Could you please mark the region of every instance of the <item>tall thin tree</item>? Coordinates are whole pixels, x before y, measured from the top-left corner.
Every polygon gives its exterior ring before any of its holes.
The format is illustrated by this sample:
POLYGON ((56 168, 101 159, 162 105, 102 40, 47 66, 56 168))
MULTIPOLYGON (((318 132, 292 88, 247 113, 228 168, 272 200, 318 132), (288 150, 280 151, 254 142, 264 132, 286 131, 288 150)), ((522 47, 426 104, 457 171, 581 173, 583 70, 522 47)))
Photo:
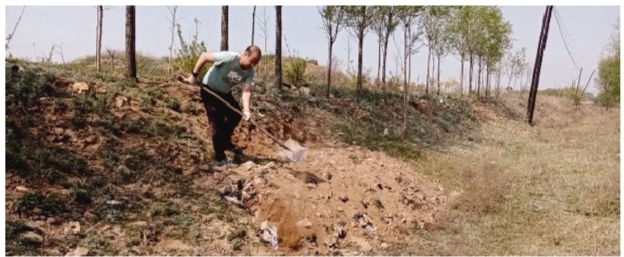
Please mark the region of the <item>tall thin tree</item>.
POLYGON ((282 89, 282 31, 282 5, 275 5, 276 19, 276 35, 275 58, 275 84, 278 88, 282 89))
POLYGON ((136 50, 135 45, 136 35, 135 31, 136 27, 135 10, 135 6, 126 6, 126 13, 125 36, 125 41, 126 63, 126 77, 130 79, 137 80, 136 55, 136 50))
POLYGON ((171 34, 171 40, 169 49, 170 51, 169 58, 170 72, 172 73, 174 72, 173 63, 173 57, 175 49, 174 48, 174 44, 176 28, 177 20, 176 18, 178 6, 167 6, 170 12, 171 16, 171 20, 168 20, 171 22, 169 30, 170 30, 171 34))
POLYGON ((220 50, 223 51, 227 51, 229 50, 229 46, 228 41, 229 43, 228 35, 229 37, 228 28, 228 13, 229 15, 228 7, 229 6, 226 5, 222 6, 221 29, 221 39, 220 50))
POLYGON ((98 5, 99 6, 96 6, 97 11, 97 15, 96 36, 96 70, 99 71, 101 70, 101 51, 102 35, 103 13, 104 10, 102 5, 98 5))
POLYGON ((343 24, 344 12, 342 12, 338 6, 325 6, 319 9, 319 13, 321 16, 323 24, 323 29, 326 34, 328 43, 328 58, 327 81, 327 93, 326 95, 329 100, 330 94, 331 78, 333 50, 333 46, 337 38, 338 33, 342 30, 343 24))
POLYGON ((255 24, 256 10, 257 6, 255 5, 253 6, 252 17, 252 22, 251 39, 251 45, 255 44, 254 43, 255 33, 255 24))

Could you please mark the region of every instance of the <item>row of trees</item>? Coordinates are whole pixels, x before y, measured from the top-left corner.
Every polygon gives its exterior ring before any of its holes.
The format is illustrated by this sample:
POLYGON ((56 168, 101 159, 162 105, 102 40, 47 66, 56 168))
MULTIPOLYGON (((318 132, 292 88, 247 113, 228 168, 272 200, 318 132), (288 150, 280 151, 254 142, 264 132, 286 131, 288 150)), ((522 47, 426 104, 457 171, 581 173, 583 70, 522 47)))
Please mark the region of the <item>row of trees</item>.
POLYGON ((525 61, 525 48, 512 51, 512 28, 510 23, 504 19, 500 8, 496 6, 325 6, 318 9, 323 22, 323 27, 328 44, 328 54, 329 62, 327 83, 328 89, 331 85, 332 48, 340 32, 344 29, 358 41, 357 91, 362 90, 362 67, 364 39, 368 32, 373 32, 378 38, 378 52, 377 85, 385 89, 387 85, 386 68, 389 38, 400 28, 403 32, 402 67, 404 91, 410 81, 411 57, 425 46, 428 52, 425 88, 426 94, 435 89, 439 95, 440 89, 440 63, 446 56, 451 55, 459 59, 461 64, 460 88, 463 92, 465 77, 467 72, 468 92, 476 91, 479 96, 484 90, 487 97, 494 74, 499 82, 503 73, 509 77, 508 87, 512 81, 521 78, 528 65, 525 61))
MULTIPOLYGON (((376 84, 383 90, 387 90, 387 58, 390 37, 401 28, 403 45, 400 50, 402 57, 401 71, 403 75, 403 88, 406 95, 411 78, 411 57, 423 47, 428 51, 425 92, 434 91, 440 93, 440 73, 441 61, 450 54, 460 60, 461 66, 459 85, 461 94, 466 86, 469 93, 475 92, 480 95, 484 92, 487 97, 494 78, 499 86, 503 74, 509 78, 508 86, 524 74, 528 65, 525 61, 525 48, 513 52, 512 43, 512 26, 504 18, 499 7, 495 6, 322 6, 319 10, 328 44, 327 95, 331 86, 332 57, 333 47, 340 33, 344 30, 358 41, 357 76, 356 89, 359 93, 363 87, 362 72, 364 39, 371 31, 378 37, 378 62, 376 84)), ((282 85, 282 70, 281 55, 282 51, 281 6, 275 6, 275 85, 282 85)), ((176 19, 177 7, 168 7, 171 14, 171 31, 170 61, 174 59, 173 52, 182 53, 182 49, 174 51, 174 36, 176 31, 182 41, 180 26, 176 19)), ((221 24, 221 50, 228 50, 228 7, 223 5, 221 24)), ((98 16, 96 57, 100 57, 102 18, 105 8, 97 6, 98 16)), ((134 35, 134 7, 128 6, 126 35, 134 35)), ((259 23, 266 48, 268 18, 265 13, 259 23)), ((252 32, 256 31, 256 6, 252 13, 252 32)), ((134 38, 126 38, 126 46, 133 47, 134 38)), ((127 75, 136 74, 136 68, 128 67, 127 75)), ((195 47, 199 51, 205 50, 203 42, 195 47)), ((185 57, 191 58, 196 51, 187 52, 185 57)), ((127 48, 127 57, 132 58, 131 54, 127 48)), ((100 58, 96 58, 99 69, 100 58)), ((254 32, 250 42, 254 42, 254 32)))

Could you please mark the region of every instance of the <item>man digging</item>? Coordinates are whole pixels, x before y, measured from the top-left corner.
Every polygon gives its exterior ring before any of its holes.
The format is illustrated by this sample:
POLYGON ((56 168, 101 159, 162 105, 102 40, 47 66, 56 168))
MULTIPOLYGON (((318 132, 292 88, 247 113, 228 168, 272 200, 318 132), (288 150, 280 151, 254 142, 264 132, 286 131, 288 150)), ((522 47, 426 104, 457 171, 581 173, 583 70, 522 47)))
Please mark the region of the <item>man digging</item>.
MULTIPOLYGON (((216 94, 226 101, 233 107, 241 111, 240 106, 231 93, 231 88, 239 84, 243 84, 242 100, 244 117, 247 122, 251 118, 250 106, 250 102, 253 79, 255 75, 255 67, 260 61, 262 53, 259 47, 251 45, 242 53, 228 51, 212 52, 208 52, 202 53, 195 65, 191 75, 187 79, 189 83, 194 84, 198 83, 198 73, 204 66, 208 62, 214 63, 204 76, 202 81, 201 86, 216 94)), ((227 167, 238 167, 229 160, 228 160, 225 154, 224 150, 238 151, 231 141, 232 134, 242 118, 240 114, 232 110, 221 101, 208 92, 200 90, 203 104, 207 113, 213 145, 215 162, 213 166, 213 170, 220 170, 227 167)))

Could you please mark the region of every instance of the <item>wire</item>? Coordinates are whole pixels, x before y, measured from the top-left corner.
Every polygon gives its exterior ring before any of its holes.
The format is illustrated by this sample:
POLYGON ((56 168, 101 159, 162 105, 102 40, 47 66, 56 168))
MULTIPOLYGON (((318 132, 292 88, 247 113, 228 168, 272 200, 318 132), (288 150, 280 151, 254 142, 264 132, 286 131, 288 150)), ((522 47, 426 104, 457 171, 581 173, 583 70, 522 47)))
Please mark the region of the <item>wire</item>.
POLYGON ((575 56, 577 60, 582 59, 579 54, 578 48, 574 41, 571 40, 572 36, 571 36, 563 19, 558 11, 558 10, 555 9, 555 14, 560 18, 558 18, 561 22, 561 26, 562 24, 564 34, 566 34, 569 40, 567 41, 571 42, 570 48, 572 49, 572 52, 574 56, 575 56))
POLYGON ((555 8, 555 19, 557 22, 557 23, 559 30, 561 36, 567 51, 573 63, 578 70, 580 70, 579 66, 577 65, 565 39, 565 37, 562 31, 561 24, 561 23, 559 19, 558 13, 555 8))

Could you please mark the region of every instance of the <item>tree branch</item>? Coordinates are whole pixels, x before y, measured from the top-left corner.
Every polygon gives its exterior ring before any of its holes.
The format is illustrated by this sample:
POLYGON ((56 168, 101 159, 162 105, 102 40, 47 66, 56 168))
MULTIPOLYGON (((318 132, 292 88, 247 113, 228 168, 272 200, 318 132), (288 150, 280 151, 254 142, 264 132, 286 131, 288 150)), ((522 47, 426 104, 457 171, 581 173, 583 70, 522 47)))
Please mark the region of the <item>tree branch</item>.
POLYGON ((9 44, 13 37, 20 22, 24 12, 26 6, 23 6, 22 10, 14 27, 12 32, 6 37, 5 50, 8 50, 9 48, 9 44))

